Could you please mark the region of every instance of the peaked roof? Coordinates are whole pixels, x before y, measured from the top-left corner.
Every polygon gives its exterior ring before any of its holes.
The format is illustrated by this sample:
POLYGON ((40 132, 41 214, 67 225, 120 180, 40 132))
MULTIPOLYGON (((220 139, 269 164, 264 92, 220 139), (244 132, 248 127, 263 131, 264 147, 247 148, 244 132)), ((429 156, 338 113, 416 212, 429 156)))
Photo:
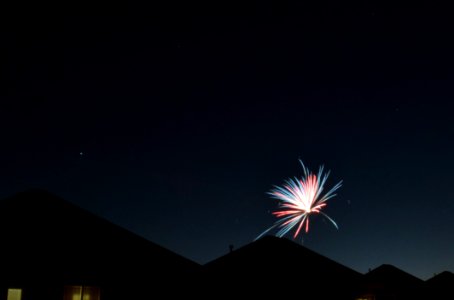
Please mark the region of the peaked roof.
POLYGON ((260 273, 266 276, 277 270, 281 274, 287 271, 296 272, 300 278, 312 276, 314 278, 323 277, 325 280, 331 277, 336 277, 341 276, 346 279, 359 278, 361 274, 351 269, 313 251, 301 245, 284 238, 280 238, 272 236, 266 236, 262 238, 217 259, 205 265, 208 270, 217 271, 230 271, 260 273))
POLYGON ((426 281, 427 284, 434 287, 450 287, 450 288, 454 286, 454 273, 447 271, 441 272, 443 273, 438 274, 431 278, 426 281))
POLYGON ((362 275, 355 271, 287 239, 270 236, 266 236, 205 265, 208 282, 220 290, 230 291, 232 297, 242 296, 249 297, 268 296, 272 293, 278 292, 280 297, 304 297, 304 299, 320 299, 324 298, 347 299, 352 299, 356 293, 357 285, 360 281, 362 275))
POLYGON ((451 272, 445 271, 427 280, 425 285, 426 291, 426 299, 452 299, 452 292, 454 284, 454 274, 451 272))
POLYGON ((23 274, 23 268, 41 273, 44 268, 53 270, 53 275, 61 277, 105 277, 105 273, 112 277, 119 276, 119 273, 133 267, 140 269, 147 273, 162 272, 186 271, 198 268, 197 264, 110 222, 56 196, 43 190, 30 190, 15 195, 0 202, 0 235, 5 243, 0 259, 9 258, 5 263, 11 262, 9 273, 17 268, 18 276, 23 274))
POLYGON ((377 282, 392 285, 396 284, 402 287, 412 287, 417 286, 422 284, 423 282, 422 280, 396 267, 388 264, 384 264, 365 274, 365 278, 367 282, 377 282))

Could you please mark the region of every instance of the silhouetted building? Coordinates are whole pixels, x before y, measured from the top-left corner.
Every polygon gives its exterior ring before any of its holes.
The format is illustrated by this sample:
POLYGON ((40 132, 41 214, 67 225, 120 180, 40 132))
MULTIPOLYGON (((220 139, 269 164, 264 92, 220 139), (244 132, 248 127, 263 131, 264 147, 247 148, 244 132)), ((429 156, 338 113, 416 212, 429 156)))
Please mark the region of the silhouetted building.
POLYGON ((206 275, 210 280, 212 285, 231 296, 269 296, 273 295, 281 297, 288 296, 297 296, 301 299, 339 299, 353 299, 362 275, 355 271, 310 250, 303 246, 286 239, 271 236, 267 236, 206 264, 206 275))
POLYGON ((424 282, 422 280, 391 265, 384 264, 365 274, 363 280, 361 291, 357 297, 357 300, 372 300, 405 299, 420 299, 424 282))
POLYGON ((227 298, 296 297, 300 299, 342 299, 355 300, 410 299, 452 299, 454 283, 454 274, 445 271, 425 282, 391 265, 383 265, 363 275, 355 271, 287 239, 268 236, 235 250, 231 244, 228 254, 207 264, 203 267, 66 201, 45 191, 31 190, 0 201, 0 235, 2 242, 0 253, 0 300, 126 300, 180 297, 189 298, 227 298))
POLYGON ((0 234, 2 241, 0 261, 0 300, 9 300, 56 299, 60 300, 143 299, 146 294, 150 296, 157 291, 162 290, 170 297, 174 291, 165 289, 167 283, 182 284, 194 275, 201 266, 176 254, 89 212, 44 191, 35 190, 21 193, 0 202, 0 234))
POLYGON ((445 271, 427 280, 425 284, 426 289, 427 299, 450 299, 454 298, 454 274, 447 271, 445 271))

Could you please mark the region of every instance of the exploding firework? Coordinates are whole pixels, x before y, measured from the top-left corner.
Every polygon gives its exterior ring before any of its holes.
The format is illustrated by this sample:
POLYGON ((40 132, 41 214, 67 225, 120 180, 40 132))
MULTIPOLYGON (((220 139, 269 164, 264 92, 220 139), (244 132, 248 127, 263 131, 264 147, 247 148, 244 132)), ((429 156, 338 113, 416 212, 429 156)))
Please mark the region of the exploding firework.
POLYGON ((306 234, 309 230, 309 219, 311 215, 320 214, 326 218, 338 229, 337 223, 321 210, 326 206, 326 201, 336 196, 335 192, 341 187, 342 181, 338 183, 326 193, 323 193, 325 184, 331 171, 324 173, 324 167, 320 166, 317 174, 311 173, 309 169, 300 161, 305 175, 300 179, 296 178, 287 180, 283 186, 277 186, 268 193, 271 197, 280 201, 279 210, 271 213, 280 219, 274 225, 257 237, 257 239, 276 228, 280 229, 275 233, 279 237, 286 235, 291 229, 296 228, 293 237, 296 238, 303 227, 306 234))

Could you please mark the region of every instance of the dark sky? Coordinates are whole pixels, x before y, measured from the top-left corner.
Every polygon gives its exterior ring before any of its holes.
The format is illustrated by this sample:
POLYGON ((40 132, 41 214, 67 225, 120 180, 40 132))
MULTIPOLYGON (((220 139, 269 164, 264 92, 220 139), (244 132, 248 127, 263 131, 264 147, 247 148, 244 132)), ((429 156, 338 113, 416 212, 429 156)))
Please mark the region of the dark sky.
POLYGON ((425 279, 444 270, 454 271, 454 122, 454 51, 452 19, 447 6, 385 5, 380 2, 315 1, 314 5, 299 1, 258 1, 247 4, 183 4, 169 1, 162 6, 93 7, 89 10, 63 7, 57 14, 46 6, 32 7, 17 17, 2 18, 0 72, 0 194, 2 198, 31 187, 44 188, 197 262, 204 263, 226 253, 230 243, 238 247, 249 243, 276 220, 270 213, 278 204, 265 193, 289 177, 303 175, 298 162, 300 157, 312 170, 323 164, 333 172, 328 184, 345 180, 337 198, 330 200, 326 212, 340 224, 338 232, 322 218, 314 218, 304 245, 361 272, 387 262, 425 279))

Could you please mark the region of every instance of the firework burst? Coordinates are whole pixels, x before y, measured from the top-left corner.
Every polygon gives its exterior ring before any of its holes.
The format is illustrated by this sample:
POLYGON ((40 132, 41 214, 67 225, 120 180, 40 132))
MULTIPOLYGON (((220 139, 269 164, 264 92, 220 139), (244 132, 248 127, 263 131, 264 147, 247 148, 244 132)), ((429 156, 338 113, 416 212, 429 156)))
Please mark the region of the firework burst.
POLYGON ((256 238, 258 239, 275 228, 279 229, 276 234, 278 237, 282 237, 295 228, 293 236, 295 239, 304 227, 306 234, 309 230, 309 219, 311 215, 320 214, 326 218, 338 229, 337 223, 321 210, 326 207, 326 201, 336 196, 335 192, 341 187, 342 181, 338 183, 332 188, 328 192, 324 193, 325 184, 331 171, 324 173, 324 167, 320 166, 317 174, 311 172, 300 160, 305 175, 300 179, 296 178, 287 180, 283 186, 276 186, 268 193, 271 197, 280 201, 279 210, 271 213, 280 219, 276 223, 256 238))

